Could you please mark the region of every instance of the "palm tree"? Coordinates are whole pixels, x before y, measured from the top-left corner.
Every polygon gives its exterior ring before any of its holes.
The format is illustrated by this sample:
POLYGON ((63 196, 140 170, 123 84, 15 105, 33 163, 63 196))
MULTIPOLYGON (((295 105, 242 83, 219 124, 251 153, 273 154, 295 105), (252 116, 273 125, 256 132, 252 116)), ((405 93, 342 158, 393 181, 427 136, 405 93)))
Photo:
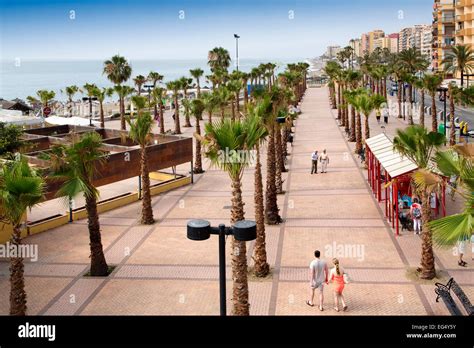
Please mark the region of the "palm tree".
POLYGON ((156 88, 157 83, 162 81, 163 79, 165 77, 157 72, 152 71, 148 74, 148 78, 147 79, 152 82, 154 88, 156 88))
MULTIPOLYGON (((30 167, 25 159, 22 157, 16 161, 3 163, 0 168, 0 221, 4 222, 11 225, 13 229, 10 242, 17 250, 21 247, 22 241, 21 235, 22 223, 25 213, 43 199, 44 187, 44 180, 30 167)), ((10 258, 10 315, 21 316, 26 315, 27 307, 27 296, 25 291, 24 268, 23 257, 17 255, 10 258)))
POLYGON ((147 79, 145 76, 141 75, 137 75, 134 79, 133 77, 134 84, 136 85, 137 89, 137 93, 140 97, 141 94, 142 88, 142 86, 146 83, 147 79))
MULTIPOLYGON (((231 95, 230 100, 231 104, 232 118, 234 121, 236 114, 236 106, 239 102, 239 98, 240 90, 242 87, 242 83, 240 79, 232 79, 227 83, 226 87, 229 92, 231 95)), ((240 114, 239 117, 240 119, 240 114)))
POLYGON ((404 72, 402 80, 408 84, 408 105, 409 103, 408 112, 408 124, 410 125, 414 125, 413 118, 412 107, 413 109, 413 85, 416 81, 416 77, 410 73, 405 73, 404 72))
POLYGON ((364 126, 365 130, 365 138, 366 140, 370 138, 369 115, 375 110, 380 108, 382 104, 386 101, 384 97, 378 94, 370 95, 364 93, 360 93, 356 98, 356 103, 358 107, 361 112, 365 117, 365 122, 364 126))
POLYGON ((432 122, 432 131, 437 132, 438 125, 437 118, 437 114, 435 97, 438 90, 442 83, 443 79, 442 75, 432 74, 425 74, 423 77, 423 82, 425 89, 429 92, 432 102, 431 110, 432 122))
POLYGON ((196 139, 195 160, 193 172, 196 174, 204 173, 202 166, 201 143, 201 134, 200 121, 202 118, 202 114, 205 109, 205 105, 201 99, 194 99, 191 103, 191 111, 196 119, 196 139))
POLYGON ((61 90, 61 92, 66 94, 68 98, 68 107, 69 115, 72 115, 72 109, 74 105, 74 101, 73 99, 75 94, 79 92, 79 87, 75 85, 70 85, 72 86, 68 86, 63 90, 61 90))
MULTIPOLYGON (((427 169, 431 158, 435 150, 443 145, 445 141, 444 135, 436 132, 429 132, 423 127, 415 125, 407 128, 405 130, 397 129, 397 134, 393 141, 394 149, 404 156, 412 160, 418 167, 422 171, 427 169)), ((422 235, 421 279, 432 279, 436 276, 435 269, 434 256, 432 246, 432 234, 429 223, 431 217, 430 196, 431 192, 427 185, 415 185, 416 193, 421 198, 423 230, 422 235)), ((413 174, 415 182, 419 171, 413 174)))
POLYGON ((203 76, 204 72, 202 69, 198 68, 194 69, 191 69, 190 72, 191 76, 196 80, 197 92, 197 98, 201 98, 200 82, 200 78, 203 76))
POLYGON ((444 66, 444 71, 449 72, 455 74, 459 72, 461 75, 461 87, 464 87, 464 76, 471 73, 474 68, 474 52, 469 45, 457 45, 452 47, 450 52, 447 52, 445 57, 441 62, 444 66))
MULTIPOLYGON (((37 93, 38 99, 39 97, 39 102, 41 103, 43 108, 48 107, 51 100, 55 98, 55 93, 54 91, 42 90, 38 90, 37 93)), ((30 98, 35 99, 34 97, 30 97, 30 98)))
POLYGON ((142 189, 142 210, 141 223, 149 225, 154 223, 153 211, 151 201, 150 182, 148 165, 147 146, 153 138, 153 134, 151 133, 153 126, 153 120, 149 112, 143 112, 146 104, 146 98, 138 95, 136 96, 132 96, 132 103, 136 106, 138 115, 134 123, 130 118, 126 118, 130 128, 129 135, 131 139, 139 144, 141 157, 140 161, 142 189))
POLYGON ((125 98, 136 90, 133 87, 125 85, 115 85, 113 89, 114 89, 115 93, 118 95, 119 99, 121 118, 121 130, 126 130, 125 111, 125 98))
POLYGON ((52 157, 52 171, 51 178, 63 181, 62 184, 56 196, 71 198, 81 193, 85 196, 85 207, 87 212, 90 243, 90 257, 91 261, 90 272, 90 276, 106 276, 108 273, 108 266, 105 259, 101 238, 99 218, 97 207, 97 201, 99 193, 93 182, 94 178, 98 172, 98 167, 104 165, 106 161, 106 153, 102 148, 102 139, 98 132, 89 132, 79 136, 73 134, 71 145, 57 148, 59 155, 52 157))
POLYGON ((160 134, 164 134, 165 133, 164 122, 164 103, 163 101, 166 95, 166 89, 161 87, 155 87, 152 91, 151 95, 153 100, 155 112, 155 119, 157 119, 157 105, 159 108, 159 118, 160 134))
POLYGON ((102 88, 102 89, 96 86, 94 87, 92 91, 92 95, 98 99, 100 106, 100 127, 102 128, 106 127, 105 126, 103 103, 106 97, 109 97, 113 95, 114 89, 112 88, 102 88))
POLYGON ((265 121, 269 116, 271 119, 271 112, 272 112, 270 99, 267 95, 262 101, 258 102, 255 106, 249 104, 247 117, 251 118, 255 118, 260 121, 260 128, 257 133, 260 137, 259 141, 256 142, 255 147, 256 161, 255 166, 254 183, 255 191, 254 196, 256 225, 257 229, 257 236, 254 249, 254 259, 255 265, 254 270, 257 277, 266 277, 271 270, 267 261, 265 227, 264 199, 263 188, 263 183, 261 166, 260 146, 263 142, 268 134, 265 125, 265 121))
POLYGON ((179 91, 181 88, 181 84, 180 80, 174 80, 176 81, 171 81, 166 84, 166 88, 173 91, 174 102, 175 108, 175 134, 181 134, 180 126, 179 113, 179 106, 178 101, 179 91))
MULTIPOLYGON (((119 55, 114 55, 111 59, 104 62, 104 66, 103 73, 107 75, 107 78, 116 86, 114 87, 120 86, 124 83, 130 78, 132 71, 131 67, 125 58, 119 55)), ((121 122, 121 129, 124 130, 126 129, 125 116, 125 112, 124 99, 121 98, 119 93, 119 103, 121 122)))
MULTIPOLYGON (((456 191, 465 201, 464 208, 462 212, 438 219, 430 222, 429 226, 432 231, 434 242, 439 246, 451 246, 461 240, 470 239, 474 228, 474 212, 472 208, 474 205, 474 183, 472 179, 474 176, 474 144, 464 144, 462 145, 457 145, 446 151, 436 153, 435 157, 435 161, 439 170, 445 177, 457 177, 457 187, 456 191)), ((428 173, 428 180, 423 178, 421 184, 428 182, 439 184, 444 181, 432 173, 428 173)))
POLYGON ((214 91, 212 92, 206 93, 202 95, 201 100, 203 102, 205 111, 208 113, 208 122, 212 124, 212 115, 214 111, 218 106, 219 102, 218 97, 214 91))
POLYGON ((330 80, 329 86, 330 90, 330 97, 333 109, 337 109, 335 84, 339 75, 339 72, 341 68, 339 64, 335 61, 328 61, 324 69, 325 72, 328 76, 330 80))
POLYGON ((184 100, 188 100, 187 90, 191 87, 192 82, 192 78, 182 77, 180 79, 180 85, 183 90, 183 98, 184 96, 183 104, 185 111, 185 123, 184 127, 190 127, 192 126, 190 122, 189 109, 190 104, 188 103, 184 103, 184 100))
POLYGON ((208 52, 208 64, 211 68, 211 72, 215 73, 220 70, 225 71, 229 68, 231 60, 229 52, 225 49, 221 47, 216 47, 214 48, 208 52))
POLYGON ((227 106, 232 97, 231 93, 229 91, 226 86, 220 86, 220 87, 216 89, 215 94, 218 101, 218 106, 220 107, 221 115, 221 120, 224 120, 225 114, 225 109, 227 106))
MULTIPOLYGON (((207 123, 205 127, 205 136, 203 139, 203 144, 206 150, 205 155, 211 160, 212 164, 217 166, 228 173, 232 183, 232 195, 231 224, 245 219, 244 206, 242 199, 241 179, 244 168, 249 165, 250 156, 237 156, 240 158, 223 158, 222 153, 245 153, 254 148, 256 143, 260 140, 259 129, 259 121, 255 118, 246 118, 241 121, 234 121, 227 119, 221 122, 207 123)), ((249 315, 248 288, 246 246, 245 242, 239 241, 232 237, 232 265, 233 293, 232 297, 233 303, 233 315, 249 315)))
POLYGON ((425 106, 425 93, 426 89, 422 78, 419 78, 415 79, 413 84, 420 92, 420 119, 419 124, 424 127, 425 119, 425 114, 424 110, 425 106))

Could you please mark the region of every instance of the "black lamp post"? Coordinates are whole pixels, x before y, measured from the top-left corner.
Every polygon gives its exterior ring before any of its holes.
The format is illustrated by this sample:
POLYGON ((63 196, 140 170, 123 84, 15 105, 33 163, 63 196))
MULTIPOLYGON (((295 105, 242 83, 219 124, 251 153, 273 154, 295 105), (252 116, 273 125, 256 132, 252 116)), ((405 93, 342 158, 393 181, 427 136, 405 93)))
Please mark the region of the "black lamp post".
POLYGON ((89 126, 92 126, 92 101, 97 101, 97 98, 95 97, 83 97, 82 100, 85 101, 89 101, 89 122, 90 120, 89 126))
POLYGON ((187 225, 187 238, 191 240, 200 241, 209 239, 210 235, 214 234, 219 236, 219 271, 220 293, 220 316, 226 316, 226 274, 225 251, 225 237, 232 234, 237 241, 250 241, 256 239, 256 224, 254 221, 244 220, 236 222, 232 227, 227 227, 223 224, 221 224, 217 227, 211 227, 209 221, 199 219, 197 220, 190 220, 187 225))
POLYGON ((446 100, 447 98, 447 94, 448 88, 444 87, 440 87, 438 90, 438 92, 443 92, 443 98, 444 112, 443 116, 444 128, 444 134, 446 137, 447 132, 446 128, 447 124, 446 120, 447 118, 447 104, 446 100))
POLYGON ((239 68, 239 64, 238 47, 238 39, 241 37, 237 34, 234 34, 234 38, 236 39, 236 69, 238 72, 239 68))
POLYGON ((151 91, 154 87, 154 85, 147 85, 149 84, 142 86, 147 90, 148 96, 148 103, 150 107, 151 91))

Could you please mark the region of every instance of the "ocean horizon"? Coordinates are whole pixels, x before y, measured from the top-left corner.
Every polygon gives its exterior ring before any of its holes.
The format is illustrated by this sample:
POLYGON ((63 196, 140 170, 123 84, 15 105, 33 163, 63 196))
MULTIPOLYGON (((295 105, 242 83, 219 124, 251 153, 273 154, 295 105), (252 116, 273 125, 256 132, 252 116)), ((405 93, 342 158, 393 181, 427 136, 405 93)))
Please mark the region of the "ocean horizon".
MULTIPOLYGON (((96 59, 79 59, 75 60, 63 59, 1 59, 0 64, 0 97, 9 100, 16 98, 25 99, 29 96, 36 96, 36 92, 41 89, 53 90, 56 94, 55 100, 65 101, 68 97, 60 91, 71 84, 81 87, 86 83, 94 83, 101 87, 113 86, 102 73, 104 60, 96 59)), ((207 63, 207 59, 129 59, 132 70, 132 78, 137 75, 147 76, 150 71, 156 71, 164 76, 164 82, 176 79, 182 76, 190 76, 189 69, 200 68, 204 70, 204 76, 210 73, 207 63)), ((306 60, 305 58, 295 59, 277 59, 273 58, 263 59, 256 59, 244 58, 239 60, 239 70, 248 71, 261 63, 270 62, 277 64, 277 71, 283 70, 286 64, 306 60)), ((203 76, 201 86, 209 85, 203 76)), ((233 61, 229 70, 235 69, 233 61)), ((127 84, 133 84, 131 78, 127 84)))

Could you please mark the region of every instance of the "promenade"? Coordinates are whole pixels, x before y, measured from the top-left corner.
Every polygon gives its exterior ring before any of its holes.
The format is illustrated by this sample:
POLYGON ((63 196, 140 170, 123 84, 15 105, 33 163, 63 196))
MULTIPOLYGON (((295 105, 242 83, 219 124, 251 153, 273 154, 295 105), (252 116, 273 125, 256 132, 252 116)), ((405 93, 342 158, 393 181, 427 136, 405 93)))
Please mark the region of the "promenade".
MULTIPOLYGON (((407 232, 397 238, 385 220, 381 209, 368 188, 360 162, 353 154, 353 144, 347 143, 335 118, 336 110, 329 109, 327 88, 309 88, 301 107, 303 112, 297 121, 293 146, 288 161, 289 172, 283 174, 285 194, 278 197, 284 223, 276 226, 266 226, 268 260, 272 268, 272 275, 265 279, 249 278, 251 315, 448 315, 442 302, 436 303, 433 283, 415 282, 406 276, 407 270, 418 266, 421 250, 419 237, 407 232), (344 290, 349 310, 337 313, 333 310, 332 285, 325 287, 325 312, 304 304, 309 292, 308 267, 315 249, 319 249, 329 264, 333 256, 337 256, 353 281, 344 290), (330 162, 327 174, 310 175, 311 153, 314 149, 328 151, 330 162)), ((108 278, 88 278, 82 276, 89 267, 89 245, 86 219, 27 238, 24 242, 39 245, 39 261, 26 263, 26 286, 29 314, 62 315, 219 315, 218 264, 218 242, 216 236, 200 243, 186 239, 186 224, 189 219, 204 218, 214 224, 230 222, 230 181, 227 174, 215 168, 209 168, 209 162, 204 160, 205 174, 195 175, 196 183, 152 198, 156 222, 153 226, 140 226, 137 220, 142 204, 136 203, 99 215, 107 263, 118 266, 108 278)), ((470 299, 474 299, 473 269, 470 250, 466 256, 468 268, 459 268, 451 249, 436 250, 436 265, 457 279, 470 299)), ((246 218, 254 220, 253 169, 248 168, 242 178, 246 218)), ((0 314, 7 314, 9 306, 8 262, 0 263, 0 314)), ((231 288, 230 250, 228 250, 228 312, 231 307, 231 288)), ((391 118, 387 131, 390 135, 402 122, 391 118)), ((383 131, 371 118, 372 136, 383 131)), ((249 265, 252 266, 253 241, 248 246, 249 265)), ((191 136, 195 128, 182 128, 184 136, 191 136)))

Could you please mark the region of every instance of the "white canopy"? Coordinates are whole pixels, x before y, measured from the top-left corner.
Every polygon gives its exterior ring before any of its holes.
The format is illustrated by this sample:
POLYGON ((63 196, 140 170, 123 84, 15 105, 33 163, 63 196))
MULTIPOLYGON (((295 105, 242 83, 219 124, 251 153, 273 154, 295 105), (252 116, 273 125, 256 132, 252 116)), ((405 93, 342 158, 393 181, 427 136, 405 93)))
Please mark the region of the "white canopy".
POLYGON ((381 165, 392 178, 405 174, 417 169, 418 167, 413 161, 397 152, 393 148, 393 142, 383 133, 366 140, 366 144, 381 165))
MULTIPOLYGON (((89 119, 79 117, 75 116, 73 117, 69 117, 51 116, 46 118, 45 117, 45 122, 50 124, 57 125, 67 125, 84 126, 88 126, 91 124, 90 123, 89 119)), ((98 125, 101 123, 96 121, 92 121, 93 126, 94 125, 98 125)))

